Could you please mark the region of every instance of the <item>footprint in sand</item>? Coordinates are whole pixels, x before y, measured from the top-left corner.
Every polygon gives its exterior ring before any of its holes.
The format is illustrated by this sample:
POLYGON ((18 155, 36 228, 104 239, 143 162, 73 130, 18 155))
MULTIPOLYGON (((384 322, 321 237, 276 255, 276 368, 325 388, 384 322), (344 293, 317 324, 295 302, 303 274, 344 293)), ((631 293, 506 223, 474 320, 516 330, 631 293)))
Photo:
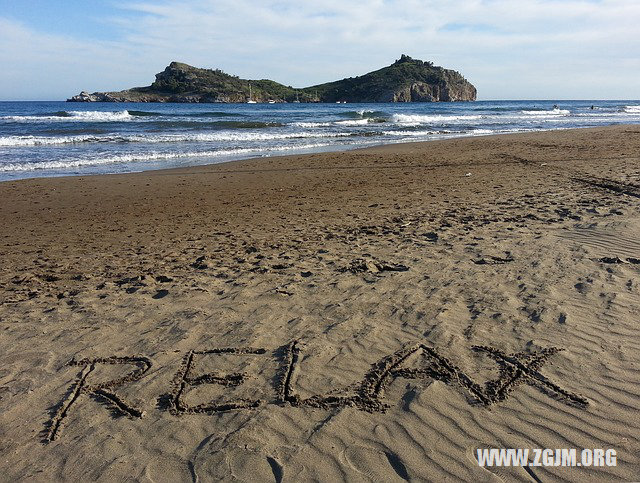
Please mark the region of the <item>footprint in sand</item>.
POLYGON ((193 463, 193 471, 201 481, 209 481, 213 479, 222 481, 269 482, 280 483, 284 476, 284 468, 277 459, 257 450, 238 448, 230 448, 213 454, 199 456, 193 463))
POLYGON ((410 481, 410 477, 407 469, 399 456, 390 451, 381 451, 376 449, 359 446, 353 446, 344 450, 343 457, 351 468, 364 475, 372 481, 410 481))

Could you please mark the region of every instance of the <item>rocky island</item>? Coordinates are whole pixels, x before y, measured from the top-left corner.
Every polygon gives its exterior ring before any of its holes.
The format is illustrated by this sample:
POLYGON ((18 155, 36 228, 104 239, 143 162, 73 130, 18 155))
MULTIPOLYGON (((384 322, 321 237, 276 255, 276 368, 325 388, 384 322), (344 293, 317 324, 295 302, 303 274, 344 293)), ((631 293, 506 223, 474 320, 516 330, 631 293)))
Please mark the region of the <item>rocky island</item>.
POLYGON ((133 88, 117 92, 83 92, 70 98, 67 102, 157 102, 208 103, 281 102, 425 102, 472 101, 476 99, 476 88, 458 72, 435 65, 431 62, 414 59, 404 54, 391 65, 364 75, 303 88, 294 88, 269 80, 246 80, 226 73, 218 69, 213 70, 193 67, 183 63, 173 62, 162 72, 156 74, 156 79, 150 86, 133 88))

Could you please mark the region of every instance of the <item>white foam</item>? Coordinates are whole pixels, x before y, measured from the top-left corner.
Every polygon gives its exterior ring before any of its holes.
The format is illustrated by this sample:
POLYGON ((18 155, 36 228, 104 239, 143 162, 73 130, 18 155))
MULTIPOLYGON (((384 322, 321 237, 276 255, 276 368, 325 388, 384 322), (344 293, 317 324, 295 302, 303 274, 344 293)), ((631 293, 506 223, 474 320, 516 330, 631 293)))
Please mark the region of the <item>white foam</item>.
POLYGON ((550 110, 523 110, 522 113, 528 116, 540 116, 544 117, 551 116, 568 116, 571 114, 569 110, 565 110, 557 108, 550 110))
POLYGON ((90 136, 68 136, 56 137, 34 136, 4 136, 0 137, 0 147, 26 146, 51 145, 80 143, 93 141, 98 142, 104 140, 110 137, 104 137, 90 136))
POLYGON ((505 133, 526 132, 532 131, 529 129, 524 128, 502 129, 498 129, 494 130, 490 129, 479 129, 481 128, 468 131, 464 130, 442 130, 436 131, 432 130, 412 131, 383 131, 382 134, 390 136, 403 137, 427 137, 431 138, 454 137, 460 137, 475 136, 499 134, 505 133))
POLYGON ((640 105, 631 105, 623 107, 623 111, 626 113, 636 114, 640 114, 640 105))
POLYGON ((280 140, 302 138, 324 138, 349 136, 351 133, 343 132, 329 132, 325 133, 313 132, 247 132, 225 131, 212 132, 202 133, 148 136, 132 136, 136 141, 149 142, 183 142, 187 141, 196 142, 244 141, 261 141, 280 140))
POLYGON ((125 111, 104 112, 100 111, 68 111, 67 113, 70 117, 66 118, 69 119, 94 122, 97 121, 117 121, 130 120, 133 118, 126 109, 125 111))
POLYGON ((127 110, 122 111, 64 111, 66 115, 52 115, 36 116, 32 115, 22 116, 1 116, 0 120, 12 122, 24 122, 28 123, 49 121, 52 122, 108 122, 129 121, 135 118, 131 116, 127 110))
POLYGON ((305 128, 328 127, 332 125, 331 123, 327 122, 295 122, 290 125, 303 128, 305 128))
MULTIPOLYGON (((366 125, 370 123, 376 123, 381 122, 377 119, 371 118, 362 118, 364 119, 346 120, 337 121, 329 122, 296 122, 291 124, 292 126, 309 129, 321 127, 330 127, 334 126, 349 127, 354 127, 366 125)), ((372 111, 364 111, 367 112, 374 112, 372 111)))
POLYGON ((314 143, 308 144, 272 147, 267 149, 261 148, 243 148, 227 150, 215 150, 171 152, 172 153, 152 152, 124 154, 91 159, 87 158, 40 162, 12 163, 0 165, 0 172, 10 172, 31 171, 52 169, 66 169, 110 164, 144 162, 188 158, 233 157, 263 152, 275 152, 312 149, 332 145, 329 143, 314 143))
POLYGON ((395 114, 391 117, 391 121, 400 124, 417 126, 415 125, 440 123, 447 122, 462 122, 478 120, 483 118, 485 116, 479 115, 438 115, 440 114, 430 115, 404 114, 395 114))
POLYGON ((357 126, 366 125, 371 121, 368 119, 360 119, 358 120, 352 120, 336 121, 335 124, 341 126, 357 126))
POLYGON ((438 134, 438 131, 428 131, 383 131, 382 134, 390 136, 413 137, 432 136, 438 134))
POLYGON ((0 137, 0 147, 32 146, 66 144, 93 143, 120 143, 133 142, 156 143, 200 142, 249 141, 260 141, 281 140, 301 138, 322 138, 350 136, 345 132, 326 133, 310 132, 291 132, 271 133, 251 132, 218 131, 214 132, 154 135, 106 135, 102 136, 88 135, 48 137, 44 136, 8 136, 0 137))

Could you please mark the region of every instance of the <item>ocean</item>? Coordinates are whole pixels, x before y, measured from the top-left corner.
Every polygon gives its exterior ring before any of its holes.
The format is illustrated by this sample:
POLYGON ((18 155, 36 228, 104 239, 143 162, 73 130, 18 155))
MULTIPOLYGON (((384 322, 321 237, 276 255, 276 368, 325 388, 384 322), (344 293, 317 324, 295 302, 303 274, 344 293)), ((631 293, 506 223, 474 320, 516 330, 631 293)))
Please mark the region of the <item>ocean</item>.
POLYGON ((519 132, 604 126, 625 123, 640 123, 640 101, 480 101, 468 103, 321 104, 203 104, 0 102, 0 182, 24 178, 130 172, 217 163, 231 160, 289 154, 351 149, 373 145, 519 132))

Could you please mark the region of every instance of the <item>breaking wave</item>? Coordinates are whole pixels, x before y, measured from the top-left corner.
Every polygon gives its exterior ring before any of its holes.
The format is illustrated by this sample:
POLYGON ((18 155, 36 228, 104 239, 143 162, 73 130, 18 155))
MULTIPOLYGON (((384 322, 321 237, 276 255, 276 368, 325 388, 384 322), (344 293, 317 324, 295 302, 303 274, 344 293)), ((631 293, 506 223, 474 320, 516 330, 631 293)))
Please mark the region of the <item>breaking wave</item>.
POLYGON ((364 109, 359 110, 342 112, 340 116, 346 117, 352 119, 375 118, 387 118, 389 114, 383 111, 364 109))
POLYGON ((568 116, 572 113, 568 110, 556 108, 554 108, 550 110, 526 110, 520 111, 524 114, 530 116, 568 116))
POLYGON ((8 116, 1 116, 0 120, 12 122, 78 122, 119 122, 131 120, 133 117, 127 110, 122 111, 60 111, 48 114, 42 115, 8 116))
POLYGON ((311 128, 339 126, 348 127, 366 126, 366 125, 374 123, 382 123, 386 122, 386 119, 380 118, 372 118, 354 119, 345 120, 326 122, 295 122, 290 125, 301 128, 311 128))
POLYGON ((182 134, 132 135, 107 135, 103 136, 87 135, 49 137, 45 136, 8 136, 0 137, 0 146, 4 147, 21 146, 32 146, 66 144, 95 143, 166 143, 244 141, 262 141, 309 138, 322 138, 345 137, 351 134, 347 132, 328 132, 324 133, 314 132, 291 132, 273 133, 251 132, 219 131, 215 132, 182 134))
POLYGON ((71 159, 54 161, 38 162, 12 163, 0 165, 0 172, 10 172, 64 169, 110 164, 159 161, 164 160, 198 158, 234 157, 268 152, 278 152, 319 148, 332 145, 329 143, 311 143, 299 145, 272 147, 266 150, 262 148, 247 148, 177 152, 149 152, 115 155, 92 159, 71 159))
POLYGON ((5 122, 26 123, 59 122, 116 122, 131 121, 142 118, 214 118, 237 117, 245 117, 244 114, 227 113, 218 111, 183 113, 166 113, 154 111, 126 110, 120 111, 58 111, 50 113, 35 115, 1 116, 0 120, 5 122))
POLYGON ((483 115, 442 115, 438 114, 434 115, 404 114, 394 114, 391 118, 392 122, 400 124, 411 125, 430 124, 446 122, 466 121, 470 121, 482 119, 483 115))

